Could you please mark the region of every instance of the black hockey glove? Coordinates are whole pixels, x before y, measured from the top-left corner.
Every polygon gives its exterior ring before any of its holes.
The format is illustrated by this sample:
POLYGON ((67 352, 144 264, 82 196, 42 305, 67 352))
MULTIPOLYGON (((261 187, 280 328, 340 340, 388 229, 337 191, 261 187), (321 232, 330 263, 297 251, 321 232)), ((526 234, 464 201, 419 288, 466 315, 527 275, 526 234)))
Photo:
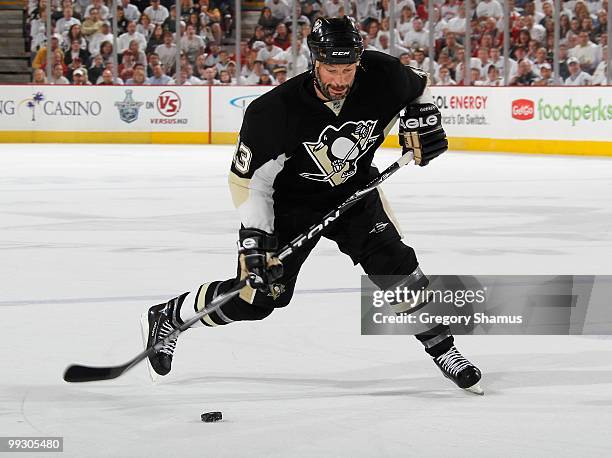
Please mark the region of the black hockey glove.
POLYGON ((279 259, 270 255, 277 249, 278 242, 277 237, 259 229, 253 228, 244 228, 239 230, 239 240, 238 244, 239 260, 242 272, 241 278, 247 277, 248 285, 260 291, 267 292, 271 283, 282 276, 283 272, 283 266, 279 259))
POLYGON ((448 141, 442 125, 440 112, 435 104, 431 103, 424 104, 413 104, 408 106, 400 117, 399 134, 399 139, 403 149, 403 154, 413 151, 415 163, 421 166, 425 166, 433 159, 445 152, 448 148, 448 141))

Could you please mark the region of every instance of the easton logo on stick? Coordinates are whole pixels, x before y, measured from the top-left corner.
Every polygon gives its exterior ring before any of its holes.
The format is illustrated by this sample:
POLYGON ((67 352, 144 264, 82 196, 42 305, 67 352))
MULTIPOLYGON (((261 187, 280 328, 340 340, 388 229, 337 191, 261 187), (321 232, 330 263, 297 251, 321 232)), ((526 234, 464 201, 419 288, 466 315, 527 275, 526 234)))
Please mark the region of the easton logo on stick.
POLYGON ((332 187, 343 183, 357 172, 357 162, 372 146, 380 135, 373 135, 377 121, 369 120, 360 122, 348 121, 340 127, 328 126, 322 131, 317 142, 304 142, 303 145, 319 169, 321 173, 300 173, 300 177, 316 181, 327 181, 332 187))

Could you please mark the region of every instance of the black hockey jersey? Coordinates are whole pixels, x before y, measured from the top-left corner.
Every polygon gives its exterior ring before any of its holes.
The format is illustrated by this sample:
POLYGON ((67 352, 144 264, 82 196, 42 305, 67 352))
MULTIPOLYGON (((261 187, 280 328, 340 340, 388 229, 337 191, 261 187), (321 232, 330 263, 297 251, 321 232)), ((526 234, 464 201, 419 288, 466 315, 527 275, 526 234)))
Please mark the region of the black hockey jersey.
POLYGON ((402 65, 398 59, 376 51, 364 51, 352 88, 344 100, 325 103, 316 96, 312 75, 308 72, 295 77, 256 99, 246 110, 230 173, 230 185, 234 202, 240 213, 242 224, 246 227, 256 227, 271 233, 274 229, 274 212, 287 207, 298 206, 320 211, 330 210, 378 173, 371 166, 374 152, 379 147, 403 108, 423 94, 426 86, 426 74, 402 65))

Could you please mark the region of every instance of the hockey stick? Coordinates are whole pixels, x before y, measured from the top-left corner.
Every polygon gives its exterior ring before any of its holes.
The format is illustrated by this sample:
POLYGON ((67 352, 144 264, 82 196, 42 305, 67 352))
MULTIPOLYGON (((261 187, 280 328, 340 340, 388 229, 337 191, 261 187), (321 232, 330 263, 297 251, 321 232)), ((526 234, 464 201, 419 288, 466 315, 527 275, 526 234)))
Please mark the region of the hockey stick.
MULTIPOLYGON (((204 317, 214 312, 233 297, 239 294, 240 290, 247 284, 247 278, 241 280, 227 292, 216 297, 204 308, 162 340, 146 349, 124 364, 116 366, 105 366, 95 367, 75 364, 68 367, 65 372, 63 377, 66 382, 85 382, 115 379, 179 336, 183 332, 204 317)), ((364 187, 358 190, 337 207, 325 215, 320 222, 313 225, 279 251, 277 256, 281 261, 285 259, 302 246, 305 241, 311 239, 319 234, 327 227, 367 194, 372 191, 400 168, 412 161, 413 157, 412 153, 406 153, 397 160, 364 187)))

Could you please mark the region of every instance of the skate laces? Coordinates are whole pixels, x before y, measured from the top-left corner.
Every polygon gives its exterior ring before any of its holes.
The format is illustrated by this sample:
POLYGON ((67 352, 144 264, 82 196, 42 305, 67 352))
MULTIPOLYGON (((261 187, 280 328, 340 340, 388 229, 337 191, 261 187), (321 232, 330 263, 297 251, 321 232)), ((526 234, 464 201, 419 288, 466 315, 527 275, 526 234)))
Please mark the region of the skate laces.
POLYGON ((436 358, 437 361, 442 368, 446 371, 456 377, 459 372, 472 364, 460 354, 454 346, 450 350, 436 358))
MULTIPOLYGON (((160 348, 159 352, 164 353, 172 357, 175 350, 178 336, 172 339, 171 339, 165 344, 160 348)), ((159 340, 162 341, 176 329, 167 321, 164 321, 159 331, 159 340)))

